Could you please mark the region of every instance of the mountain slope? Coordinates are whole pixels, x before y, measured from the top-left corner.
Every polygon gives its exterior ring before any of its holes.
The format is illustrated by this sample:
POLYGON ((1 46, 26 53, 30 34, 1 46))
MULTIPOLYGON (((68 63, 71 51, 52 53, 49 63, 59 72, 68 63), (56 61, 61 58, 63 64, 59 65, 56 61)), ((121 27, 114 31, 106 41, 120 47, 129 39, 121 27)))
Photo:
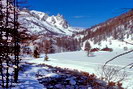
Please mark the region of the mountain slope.
POLYGON ((121 48, 129 46, 131 46, 131 45, 127 43, 133 43, 133 10, 130 10, 130 11, 114 18, 110 19, 103 23, 97 25, 90 28, 85 31, 79 32, 75 37, 81 38, 82 40, 82 42, 86 42, 88 39, 92 45, 95 45, 95 47, 100 47, 100 48, 108 46, 110 47, 121 48))
POLYGON ((23 10, 20 12, 20 18, 19 20, 23 26, 27 28, 29 32, 30 31, 32 33, 41 33, 45 34, 60 35, 71 35, 80 30, 75 29, 77 28, 70 27, 70 26, 67 22, 62 15, 58 14, 57 16, 52 15, 54 16, 48 16, 48 14, 42 12, 31 10, 33 11, 23 10))

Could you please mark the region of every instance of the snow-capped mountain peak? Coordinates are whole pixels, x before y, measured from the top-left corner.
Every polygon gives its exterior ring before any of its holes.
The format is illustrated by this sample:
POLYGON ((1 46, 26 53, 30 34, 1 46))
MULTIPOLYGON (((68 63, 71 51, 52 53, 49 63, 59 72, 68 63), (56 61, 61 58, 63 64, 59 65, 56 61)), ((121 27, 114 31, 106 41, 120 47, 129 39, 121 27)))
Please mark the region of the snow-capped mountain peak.
POLYGON ((47 13, 40 12, 38 11, 33 10, 29 12, 31 13, 30 14, 37 17, 39 20, 45 20, 49 17, 47 13))
POLYGON ((57 27, 61 28, 60 29, 64 28, 62 29, 66 29, 70 26, 69 25, 62 15, 58 14, 56 15, 58 16, 51 15, 53 16, 48 17, 48 19, 46 21, 57 27))
POLYGON ((24 27, 28 28, 29 31, 33 33, 42 32, 40 33, 53 34, 58 34, 67 35, 71 35, 75 32, 80 31, 76 29, 75 30, 72 26, 71 28, 70 26, 66 20, 64 19, 63 15, 57 14, 55 17, 54 15, 50 16, 46 13, 33 10, 29 11, 27 10, 23 10, 19 13, 21 14, 20 17, 19 21, 24 25, 24 27))

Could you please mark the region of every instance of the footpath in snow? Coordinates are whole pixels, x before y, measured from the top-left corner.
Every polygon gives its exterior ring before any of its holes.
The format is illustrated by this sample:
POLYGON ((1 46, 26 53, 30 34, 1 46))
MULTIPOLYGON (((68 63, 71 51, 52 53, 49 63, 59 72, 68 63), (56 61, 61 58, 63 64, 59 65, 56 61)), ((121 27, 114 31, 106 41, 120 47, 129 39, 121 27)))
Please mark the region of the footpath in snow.
POLYGON ((40 70, 42 70, 42 68, 38 67, 37 67, 33 64, 25 64, 20 67, 24 68, 20 71, 19 76, 19 81, 18 85, 14 88, 11 89, 47 89, 45 88, 44 87, 42 84, 40 84, 36 77, 36 73, 40 70))
POLYGON ((63 69, 59 67, 53 67, 49 65, 43 64, 38 64, 25 62, 21 67, 22 69, 19 76, 19 83, 13 88, 11 89, 97 89, 106 89, 108 87, 106 83, 104 81, 97 79, 95 75, 94 74, 90 74, 86 72, 80 72, 76 70, 72 70, 68 69, 67 68, 63 69))

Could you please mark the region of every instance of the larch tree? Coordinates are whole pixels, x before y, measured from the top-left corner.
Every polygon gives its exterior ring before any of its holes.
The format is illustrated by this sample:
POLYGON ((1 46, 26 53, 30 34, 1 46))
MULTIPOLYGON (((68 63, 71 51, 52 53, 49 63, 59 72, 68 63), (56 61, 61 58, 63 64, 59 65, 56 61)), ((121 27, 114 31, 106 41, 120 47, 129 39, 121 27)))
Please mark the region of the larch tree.
POLYGON ((90 55, 91 46, 89 42, 87 41, 85 44, 85 51, 87 51, 87 56, 91 56, 90 55))
POLYGON ((19 59, 20 47, 21 33, 19 31, 20 27, 21 28, 19 23, 18 21, 19 11, 18 7, 19 9, 19 2, 16 0, 0 0, 0 75, 2 84, 0 84, 1 87, 2 85, 2 88, 7 88, 12 87, 13 82, 14 83, 17 83, 18 81, 18 76, 20 68, 19 66, 20 62, 20 57, 19 59))
POLYGON ((47 39, 44 43, 44 48, 45 56, 44 60, 47 61, 48 61, 48 54, 50 50, 50 41, 48 40, 47 39))

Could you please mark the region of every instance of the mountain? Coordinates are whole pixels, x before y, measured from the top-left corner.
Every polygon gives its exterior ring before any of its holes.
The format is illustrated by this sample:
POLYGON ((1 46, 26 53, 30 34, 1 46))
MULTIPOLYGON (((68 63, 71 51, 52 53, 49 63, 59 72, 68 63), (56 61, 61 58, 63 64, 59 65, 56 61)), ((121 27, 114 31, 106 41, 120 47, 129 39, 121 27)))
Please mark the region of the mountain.
POLYGON ((32 33, 50 34, 53 35, 66 35, 70 36, 75 33, 79 31, 81 31, 77 29, 70 26, 66 20, 65 20, 63 16, 59 14, 57 16, 51 15, 53 16, 49 16, 48 14, 41 12, 33 10, 29 11, 30 10, 23 9, 20 13, 19 22, 25 27, 32 33))
POLYGON ((133 48, 131 47, 130 47, 133 42, 133 10, 132 10, 128 11, 128 12, 121 15, 108 20, 107 21, 92 27, 87 29, 88 30, 85 30, 76 34, 75 37, 78 38, 84 43, 87 41, 89 41, 93 47, 103 48, 108 46, 109 47, 116 49, 117 48, 126 48, 124 47, 133 48))
POLYGON ((71 51, 75 51, 80 49, 79 43, 77 39, 72 37, 72 35, 83 30, 84 29, 75 28, 70 26, 66 20, 65 20, 63 16, 59 14, 57 16, 51 15, 53 16, 49 16, 48 14, 41 12, 33 10, 29 11, 29 10, 24 9, 20 11, 19 16, 19 21, 22 27, 24 27, 26 29, 25 32, 27 35, 28 37, 29 35, 28 39, 23 40, 22 49, 23 47, 23 53, 28 53, 29 50, 33 52, 35 47, 39 48, 38 51, 42 53, 44 53, 45 43, 48 42, 50 46, 51 51, 50 49, 49 53, 62 52, 71 51))

